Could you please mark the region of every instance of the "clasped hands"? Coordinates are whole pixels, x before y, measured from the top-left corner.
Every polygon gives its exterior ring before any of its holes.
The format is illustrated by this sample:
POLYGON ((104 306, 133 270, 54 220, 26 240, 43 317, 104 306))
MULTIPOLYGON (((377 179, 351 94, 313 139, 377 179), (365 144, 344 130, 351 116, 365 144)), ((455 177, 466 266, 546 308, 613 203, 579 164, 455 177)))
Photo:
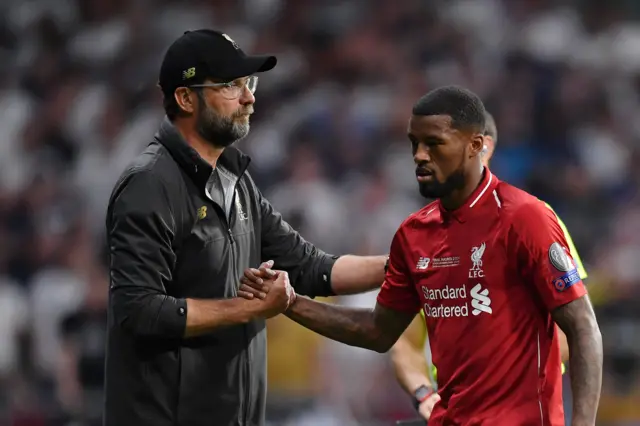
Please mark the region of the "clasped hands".
POLYGON ((274 262, 270 260, 261 264, 259 268, 249 268, 245 270, 244 275, 241 280, 241 284, 238 290, 238 296, 250 300, 254 300, 259 299, 264 305, 263 313, 266 318, 269 318, 284 312, 295 302, 296 294, 290 283, 289 277, 287 271, 278 271, 272 269, 274 262))

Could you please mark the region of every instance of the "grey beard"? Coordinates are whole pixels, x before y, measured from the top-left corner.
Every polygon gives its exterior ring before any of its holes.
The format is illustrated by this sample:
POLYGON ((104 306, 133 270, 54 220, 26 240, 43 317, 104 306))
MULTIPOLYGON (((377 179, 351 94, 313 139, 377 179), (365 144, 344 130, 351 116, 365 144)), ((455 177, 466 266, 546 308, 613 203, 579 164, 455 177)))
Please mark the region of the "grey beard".
POLYGON ((199 105, 199 111, 196 123, 196 130, 200 136, 214 146, 223 148, 229 146, 247 136, 250 129, 249 123, 239 123, 234 120, 235 116, 227 117, 218 114, 214 111, 208 108, 203 98, 198 93, 199 105))

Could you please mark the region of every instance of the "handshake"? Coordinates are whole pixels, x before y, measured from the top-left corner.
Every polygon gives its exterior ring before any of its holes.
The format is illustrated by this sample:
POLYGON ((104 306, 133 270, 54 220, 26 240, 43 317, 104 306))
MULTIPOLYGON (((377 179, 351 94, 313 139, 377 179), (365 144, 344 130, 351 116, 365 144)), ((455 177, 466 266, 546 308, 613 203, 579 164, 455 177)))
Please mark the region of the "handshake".
POLYGON ((271 260, 261 264, 258 269, 253 268, 249 268, 245 270, 238 292, 238 296, 248 300, 259 300, 261 304, 260 315, 266 318, 270 318, 286 311, 296 301, 296 293, 290 283, 288 273, 284 271, 280 271, 272 270, 273 264, 271 260))

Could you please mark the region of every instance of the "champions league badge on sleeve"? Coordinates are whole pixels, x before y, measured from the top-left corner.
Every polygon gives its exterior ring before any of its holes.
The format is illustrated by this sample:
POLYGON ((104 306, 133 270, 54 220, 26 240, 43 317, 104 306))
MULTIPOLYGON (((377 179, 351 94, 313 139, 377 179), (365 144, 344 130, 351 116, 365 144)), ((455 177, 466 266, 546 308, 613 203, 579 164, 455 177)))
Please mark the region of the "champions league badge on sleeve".
POLYGON ((569 288, 581 280, 580 275, 574 262, 564 248, 558 243, 554 241, 549 248, 549 252, 548 254, 550 262, 557 271, 564 273, 564 274, 554 279, 553 282, 554 287, 557 291, 561 292, 569 288))
POLYGON ((549 248, 548 256, 550 261, 554 268, 561 272, 568 272, 575 268, 574 263, 565 250, 558 242, 553 242, 549 248))

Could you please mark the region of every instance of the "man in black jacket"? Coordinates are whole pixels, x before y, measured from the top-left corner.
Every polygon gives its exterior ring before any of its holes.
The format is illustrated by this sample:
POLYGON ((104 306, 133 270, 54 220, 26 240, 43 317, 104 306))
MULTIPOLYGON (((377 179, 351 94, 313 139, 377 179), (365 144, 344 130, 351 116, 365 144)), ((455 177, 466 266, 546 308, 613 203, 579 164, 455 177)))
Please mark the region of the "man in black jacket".
POLYGON ((332 256, 314 247, 289 226, 262 195, 246 170, 250 159, 230 144, 247 135, 257 81, 256 73, 270 70, 277 64, 274 56, 247 56, 228 35, 206 29, 184 33, 167 51, 160 72, 159 84, 163 92, 166 118, 146 150, 132 162, 115 186, 109 204, 106 224, 110 258, 110 289, 106 375, 105 426, 171 426, 256 426, 264 424, 266 393, 266 342, 265 319, 283 312, 290 302, 289 280, 297 292, 310 296, 358 293, 378 287, 383 282, 386 257, 332 256), (271 260, 268 266, 289 272, 269 284, 269 294, 253 297, 238 290, 244 269, 271 260))

